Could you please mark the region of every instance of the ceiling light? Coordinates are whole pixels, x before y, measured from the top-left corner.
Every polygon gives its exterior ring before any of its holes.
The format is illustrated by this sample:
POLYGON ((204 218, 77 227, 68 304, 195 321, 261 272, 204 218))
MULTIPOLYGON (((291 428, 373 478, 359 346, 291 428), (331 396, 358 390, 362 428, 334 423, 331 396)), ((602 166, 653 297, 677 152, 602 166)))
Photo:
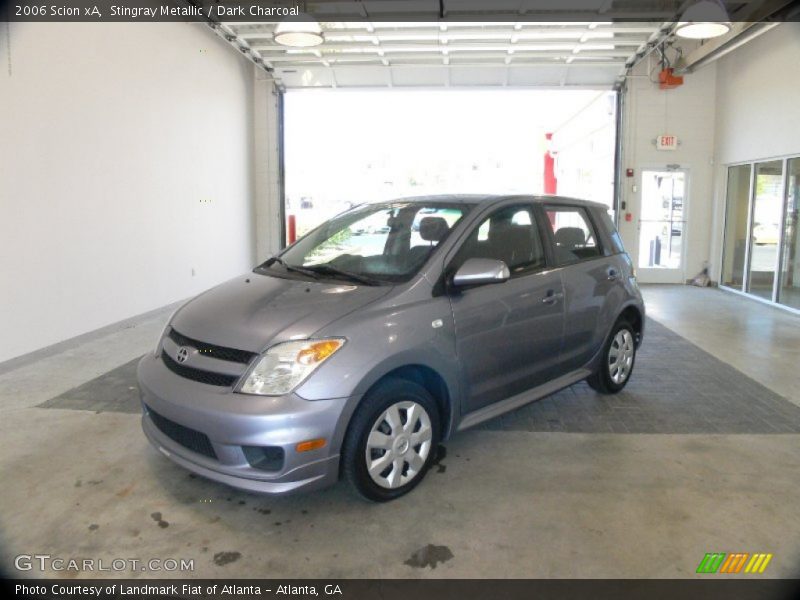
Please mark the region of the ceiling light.
POLYGON ((277 25, 273 34, 273 40, 278 44, 291 47, 311 47, 319 45, 323 43, 324 39, 321 26, 316 21, 300 20, 284 20, 277 25))
POLYGON ((722 36, 730 31, 730 24, 719 22, 687 22, 679 24, 676 30, 676 34, 680 37, 691 39, 707 39, 722 36))
POLYGON ((706 39, 720 36, 729 32, 731 28, 727 12, 719 0, 699 0, 685 11, 681 16, 681 20, 676 27, 675 34, 680 37, 692 39, 706 39))

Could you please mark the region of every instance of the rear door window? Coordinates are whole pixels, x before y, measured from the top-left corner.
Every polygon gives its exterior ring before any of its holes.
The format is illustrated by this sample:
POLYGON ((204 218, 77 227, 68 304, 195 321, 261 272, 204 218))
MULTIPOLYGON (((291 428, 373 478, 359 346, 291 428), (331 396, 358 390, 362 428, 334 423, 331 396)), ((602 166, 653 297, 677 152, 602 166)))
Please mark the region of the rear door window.
POLYGON ((585 209, 581 207, 546 205, 544 208, 549 226, 552 232, 555 245, 554 252, 556 264, 563 265, 596 258, 602 256, 602 252, 597 235, 585 209))

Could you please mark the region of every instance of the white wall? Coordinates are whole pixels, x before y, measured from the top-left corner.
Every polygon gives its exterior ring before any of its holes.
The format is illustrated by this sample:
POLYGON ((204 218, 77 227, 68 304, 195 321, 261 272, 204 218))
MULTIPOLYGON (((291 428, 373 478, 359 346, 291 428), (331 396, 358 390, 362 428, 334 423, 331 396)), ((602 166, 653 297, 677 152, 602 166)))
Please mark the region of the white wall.
POLYGON ((716 152, 717 161, 724 164, 768 158, 800 152, 800 58, 800 23, 783 23, 740 48, 720 59, 717 64, 717 104, 716 121, 717 125, 716 152))
POLYGON ((719 280, 724 214, 727 164, 756 161, 789 155, 800 156, 800 23, 783 23, 717 61, 716 143, 715 202, 712 248, 712 278, 719 280))
POLYGON ((0 216, 0 362, 19 355, 185 298, 250 268, 254 260, 252 121, 254 93, 252 67, 203 25, 186 23, 108 24, 11 24, 9 57, 5 41, 0 48, 0 216))
POLYGON ((697 274, 711 255, 710 237, 713 215, 713 181, 714 121, 716 97, 716 67, 712 65, 696 73, 687 75, 682 86, 672 90, 662 90, 650 78, 656 78, 660 67, 649 57, 635 68, 624 97, 622 143, 622 199, 628 204, 620 219, 620 232, 627 249, 638 265, 638 222, 640 211, 642 169, 664 168, 669 164, 677 164, 689 170, 689 186, 686 213, 686 256, 684 268, 678 279, 684 280, 697 274), (658 151, 654 141, 661 134, 676 135, 681 142, 676 151, 658 151), (632 167, 636 175, 632 178, 626 178, 623 171, 632 167), (625 212, 630 212, 633 218, 629 223, 624 220, 625 212))

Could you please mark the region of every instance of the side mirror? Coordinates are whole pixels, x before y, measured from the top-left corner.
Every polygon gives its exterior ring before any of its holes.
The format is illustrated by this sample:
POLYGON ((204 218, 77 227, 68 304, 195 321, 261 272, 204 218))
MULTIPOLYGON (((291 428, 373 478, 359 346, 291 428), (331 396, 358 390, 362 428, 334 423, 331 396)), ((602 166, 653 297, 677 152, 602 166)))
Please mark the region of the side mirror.
POLYGON ((507 281, 510 277, 510 272, 506 264, 500 260, 477 258, 470 258, 456 271, 451 284, 456 287, 500 283, 507 281))

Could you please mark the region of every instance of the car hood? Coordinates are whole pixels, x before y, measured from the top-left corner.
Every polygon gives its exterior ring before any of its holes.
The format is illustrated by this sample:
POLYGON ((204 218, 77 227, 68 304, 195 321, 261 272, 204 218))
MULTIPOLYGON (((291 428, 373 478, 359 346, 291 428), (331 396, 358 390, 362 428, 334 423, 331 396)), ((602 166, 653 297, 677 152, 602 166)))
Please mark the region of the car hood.
POLYGON ((392 290, 392 286, 361 286, 293 280, 252 273, 236 278, 211 289, 191 300, 178 311, 171 321, 172 327, 184 336, 207 343, 259 353, 272 344, 288 340, 311 337, 316 331, 340 318, 381 298, 392 290))

